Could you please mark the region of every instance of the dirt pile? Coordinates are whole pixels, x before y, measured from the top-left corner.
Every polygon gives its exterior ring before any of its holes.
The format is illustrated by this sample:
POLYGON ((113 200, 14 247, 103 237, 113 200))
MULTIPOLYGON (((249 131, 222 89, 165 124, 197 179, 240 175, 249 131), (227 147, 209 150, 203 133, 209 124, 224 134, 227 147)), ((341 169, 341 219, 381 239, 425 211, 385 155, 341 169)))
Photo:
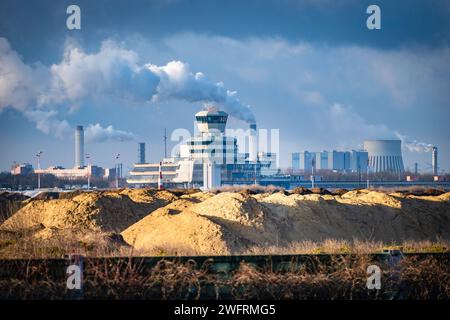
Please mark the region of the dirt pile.
POLYGON ((222 192, 199 203, 190 202, 186 207, 174 203, 156 211, 123 232, 124 239, 138 250, 149 252, 159 251, 177 253, 174 249, 201 254, 224 254, 242 251, 249 247, 260 246, 287 246, 296 242, 307 241, 322 241, 326 239, 359 240, 371 240, 396 243, 408 240, 435 240, 439 237, 445 239, 450 239, 450 211, 449 194, 437 196, 423 196, 403 195, 399 197, 375 191, 359 190, 348 192, 341 196, 326 194, 288 194, 281 192, 254 196, 241 193, 222 192), (170 205, 176 205, 176 214, 170 214, 170 205))
POLYGON ((247 195, 240 193, 222 192, 199 203, 195 198, 179 200, 155 211, 123 232, 124 239, 138 251, 162 253, 167 252, 189 252, 193 254, 226 254, 238 251, 243 247, 264 244, 269 242, 274 230, 266 227, 264 223, 266 213, 264 207, 260 206, 255 199, 247 195))
MULTIPOLYGON (((27 238, 31 233, 34 239, 45 241, 59 237, 68 230, 74 234, 98 235, 102 237, 112 232, 112 238, 120 241, 104 240, 108 243, 121 243, 119 232, 128 245, 132 246, 136 254, 226 254, 240 252, 256 247, 286 247, 302 241, 323 241, 327 239, 350 240, 372 240, 387 243, 398 243, 409 240, 416 241, 423 240, 450 239, 450 192, 433 196, 415 195, 398 192, 389 193, 365 190, 356 190, 334 195, 319 189, 314 193, 299 189, 292 193, 284 191, 261 193, 238 191, 207 193, 197 191, 181 192, 159 191, 151 189, 126 189, 115 191, 87 192, 59 195, 56 199, 44 200, 28 199, 25 205, 0 226, 0 232, 27 232, 27 238)), ((79 241, 84 241, 80 235, 79 241)))
POLYGON ((120 232, 129 226, 135 223, 154 210, 167 204, 177 198, 168 191, 158 191, 142 189, 136 190, 125 190, 121 192, 112 191, 98 192, 86 192, 60 197, 56 197, 50 200, 44 200, 34 199, 29 202, 1 225, 0 229, 17 231, 23 229, 30 229, 37 225, 42 225, 47 228, 72 229, 70 228, 85 229, 106 232, 120 232))

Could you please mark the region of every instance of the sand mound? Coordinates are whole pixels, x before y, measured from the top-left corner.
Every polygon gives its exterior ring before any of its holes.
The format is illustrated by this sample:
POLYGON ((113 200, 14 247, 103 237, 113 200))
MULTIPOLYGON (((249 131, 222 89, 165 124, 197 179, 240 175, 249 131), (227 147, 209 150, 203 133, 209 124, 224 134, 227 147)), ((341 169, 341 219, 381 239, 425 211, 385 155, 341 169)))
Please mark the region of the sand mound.
POLYGON ((208 198, 199 204, 191 200, 186 204, 185 200, 179 200, 154 212, 123 232, 124 239, 137 249, 152 252, 159 247, 163 253, 165 248, 204 254, 222 254, 238 252, 252 246, 284 246, 305 240, 322 241, 326 239, 359 240, 374 240, 386 242, 399 242, 407 240, 434 240, 438 237, 450 240, 450 203, 447 195, 419 197, 415 196, 397 197, 380 192, 362 190, 346 192, 343 196, 312 194, 293 194, 277 193, 261 195, 248 195, 241 193, 223 192, 208 198))
POLYGON ((22 243, 37 241, 41 243, 58 239, 70 239, 83 243, 94 243, 96 236, 100 237, 98 241, 106 246, 121 247, 121 239, 117 238, 117 233, 140 254, 182 253, 199 254, 226 254, 244 251, 248 248, 273 246, 284 247, 301 241, 322 241, 327 239, 354 240, 371 240, 396 243, 411 240, 435 240, 439 237, 445 240, 450 240, 450 193, 435 195, 415 195, 392 191, 388 193, 366 190, 356 190, 338 194, 330 194, 326 192, 310 193, 300 189, 293 193, 283 191, 253 194, 240 189, 236 192, 205 193, 192 190, 185 192, 160 191, 153 189, 125 189, 116 191, 78 192, 45 200, 30 199, 22 202, 26 204, 0 226, 0 232, 9 237, 10 233, 23 234, 22 243), (93 238, 86 241, 86 236, 93 238))
POLYGON ((247 226, 261 226, 262 224, 264 214, 261 207, 255 199, 242 193, 237 193, 223 192, 225 193, 220 193, 204 201, 196 206, 193 211, 203 216, 219 218, 238 223, 247 226))
POLYGON ((395 208, 401 208, 401 201, 392 196, 381 192, 370 191, 366 193, 359 193, 353 194, 347 193, 343 195, 339 198, 337 198, 340 203, 355 204, 361 204, 369 206, 376 205, 380 205, 387 206, 395 208))
POLYGON ((37 225, 42 225, 47 228, 71 229, 72 228, 87 229, 110 232, 120 232, 157 208, 167 205, 171 201, 177 198, 166 191, 157 192, 146 190, 128 190, 117 193, 113 191, 101 192, 86 192, 64 199, 42 200, 32 200, 2 224, 0 229, 9 230, 13 230, 30 229, 37 225))
MULTIPOLYGON (((169 202, 176 200, 177 196, 170 192, 166 190, 160 190, 160 191, 153 189, 125 189, 120 192, 121 195, 126 195, 135 202, 142 203, 152 203, 156 200, 163 200, 169 202)), ((111 192, 107 194, 114 194, 114 192, 111 192)))
POLYGON ((228 252, 227 242, 221 239, 222 234, 219 226, 208 219, 192 212, 188 209, 196 204, 193 200, 180 199, 162 208, 158 209, 121 233, 125 240, 137 250, 151 251, 157 253, 163 253, 169 248, 172 250, 191 251, 196 254, 201 252, 222 253, 228 252))

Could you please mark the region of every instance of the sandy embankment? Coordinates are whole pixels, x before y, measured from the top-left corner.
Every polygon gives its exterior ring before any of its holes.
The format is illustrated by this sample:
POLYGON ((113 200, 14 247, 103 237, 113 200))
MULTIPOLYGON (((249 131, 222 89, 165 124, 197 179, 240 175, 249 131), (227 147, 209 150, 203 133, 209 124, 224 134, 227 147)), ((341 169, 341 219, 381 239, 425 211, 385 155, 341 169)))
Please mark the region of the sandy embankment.
POLYGON ((25 200, 24 206, 0 225, 0 232, 19 232, 25 230, 37 230, 32 236, 36 238, 80 230, 85 234, 120 233, 125 241, 140 253, 170 250, 203 254, 226 254, 241 251, 254 246, 284 246, 305 240, 318 241, 327 239, 360 240, 374 240, 388 242, 400 242, 406 240, 450 240, 450 193, 434 196, 418 196, 362 190, 348 192, 342 195, 294 194, 283 192, 252 194, 241 192, 204 193, 200 192, 184 194, 144 189, 101 192, 79 193, 50 200, 25 200))

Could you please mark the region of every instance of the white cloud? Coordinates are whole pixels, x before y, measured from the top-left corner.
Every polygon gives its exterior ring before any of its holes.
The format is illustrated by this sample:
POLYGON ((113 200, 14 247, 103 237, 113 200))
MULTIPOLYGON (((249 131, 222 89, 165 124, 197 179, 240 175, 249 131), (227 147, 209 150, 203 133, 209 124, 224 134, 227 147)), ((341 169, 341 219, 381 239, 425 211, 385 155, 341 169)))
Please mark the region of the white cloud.
POLYGON ((30 65, 24 64, 18 53, 11 48, 9 42, 4 38, 0 38, 0 112, 7 107, 12 107, 21 111, 25 110, 36 104, 41 93, 47 90, 47 80, 49 76, 48 68, 46 68, 40 64, 30 65))
POLYGON ((292 92, 299 100, 300 101, 308 105, 312 105, 313 106, 317 105, 321 105, 325 103, 325 100, 323 96, 320 92, 316 90, 306 91, 300 90, 300 92, 294 89, 292 92))
POLYGON ((95 124, 91 124, 86 127, 85 131, 85 135, 86 141, 91 142, 96 142, 117 141, 121 142, 133 140, 137 137, 131 132, 114 129, 112 125, 107 126, 106 128, 103 127, 98 123, 95 124))
POLYGON ((391 130, 384 124, 371 124, 349 106, 345 106, 339 103, 335 103, 330 106, 325 107, 325 109, 319 110, 316 115, 316 123, 318 130, 326 132, 327 138, 322 140, 329 146, 334 146, 334 148, 349 149, 361 146, 363 140, 368 139, 388 139, 394 136, 391 130))
POLYGON ((40 110, 28 110, 23 113, 28 119, 36 124, 37 129, 47 134, 51 134, 58 138, 63 138, 67 136, 72 130, 69 124, 66 120, 60 120, 56 118, 57 112, 53 110, 48 111, 40 110))

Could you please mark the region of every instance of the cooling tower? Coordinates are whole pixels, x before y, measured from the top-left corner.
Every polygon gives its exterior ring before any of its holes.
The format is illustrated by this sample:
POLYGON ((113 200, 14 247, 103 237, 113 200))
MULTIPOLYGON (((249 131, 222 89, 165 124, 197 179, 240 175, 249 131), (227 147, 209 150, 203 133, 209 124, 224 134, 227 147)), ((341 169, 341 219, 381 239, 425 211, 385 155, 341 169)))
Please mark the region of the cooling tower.
POLYGON ((84 133, 83 126, 78 126, 76 127, 75 136, 75 167, 84 167, 84 133))
POLYGON ((372 171, 377 172, 393 172, 395 173, 404 172, 404 168, 401 150, 401 140, 368 140, 364 142, 364 148, 368 153, 369 161, 369 165, 372 171))

